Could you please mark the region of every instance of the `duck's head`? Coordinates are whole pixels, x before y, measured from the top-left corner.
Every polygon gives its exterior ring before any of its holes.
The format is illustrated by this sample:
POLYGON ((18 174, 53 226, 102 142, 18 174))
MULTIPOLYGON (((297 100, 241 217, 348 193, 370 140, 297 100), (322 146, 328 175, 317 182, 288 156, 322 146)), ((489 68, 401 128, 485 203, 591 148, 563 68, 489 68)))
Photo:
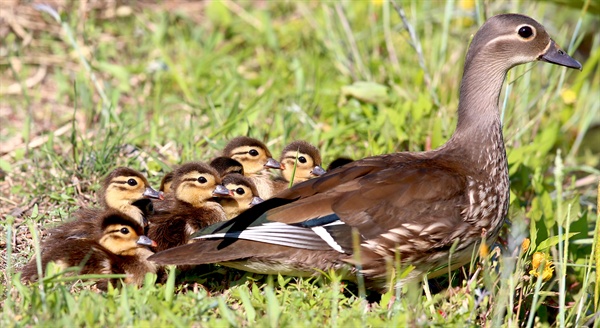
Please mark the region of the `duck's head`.
POLYGON ((173 171, 166 173, 163 177, 161 181, 159 191, 165 193, 170 193, 172 190, 171 186, 172 186, 173 179, 174 173, 173 171))
POLYGON ((229 157, 222 156, 214 158, 209 165, 215 169, 219 174, 222 178, 229 174, 235 173, 239 174, 244 175, 244 169, 242 164, 238 161, 229 157))
POLYGON ((141 211, 136 205, 140 205, 139 201, 146 199, 164 199, 163 193, 157 191, 151 187, 147 179, 140 173, 132 169, 124 167, 119 167, 111 172, 103 181, 99 194, 99 200, 106 208, 118 210, 126 214, 135 218, 141 215, 141 211))
POLYGON ((263 170, 268 168, 279 169, 283 169, 280 163, 274 159, 264 143, 258 140, 247 137, 241 136, 233 139, 227 144, 223 151, 222 155, 236 160, 243 165, 244 174, 247 176, 252 176, 257 174, 263 170))
POLYGON ((221 180, 218 172, 207 164, 199 162, 190 162, 180 166, 174 171, 174 175, 172 187, 174 191, 176 200, 188 203, 195 207, 202 207, 208 201, 215 197, 230 196, 230 191, 221 184, 221 180))
MULTIPOLYGON (((236 206, 243 211, 253 206, 262 202, 263 200, 258 196, 258 192, 254 183, 249 179, 239 174, 229 174, 223 178, 223 185, 231 192, 230 197, 236 201, 238 205, 236 206)), ((224 205, 225 210, 227 211, 226 205, 224 205)))
POLYGON ((487 65, 498 65, 498 69, 505 71, 517 65, 538 60, 572 68, 581 69, 581 64, 564 52, 550 37, 543 26, 530 17, 518 14, 502 14, 489 18, 475 35, 472 41, 465 62, 467 66, 480 58, 487 65))
POLYGON ((291 181, 293 177, 295 183, 305 181, 313 177, 322 175, 327 172, 322 167, 322 162, 319 150, 312 145, 304 141, 294 141, 283 149, 280 161, 284 168, 282 171, 283 178, 287 181, 291 181))
POLYGON ((101 223, 102 235, 99 241, 100 244, 111 252, 117 255, 135 255, 139 249, 146 249, 151 246, 156 246, 156 243, 143 234, 144 228, 135 219, 116 211, 110 211, 100 218, 101 223))

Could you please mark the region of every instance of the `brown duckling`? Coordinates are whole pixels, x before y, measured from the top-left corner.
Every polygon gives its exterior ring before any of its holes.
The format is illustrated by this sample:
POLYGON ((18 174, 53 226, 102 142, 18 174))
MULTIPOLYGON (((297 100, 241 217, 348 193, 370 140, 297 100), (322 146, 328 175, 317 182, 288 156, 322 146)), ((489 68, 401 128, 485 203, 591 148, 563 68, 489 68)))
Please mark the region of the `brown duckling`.
POLYGON ((351 159, 346 157, 338 157, 330 163, 326 170, 328 172, 339 167, 341 167, 345 165, 353 162, 354 160, 351 159))
POLYGON ((231 192, 229 197, 222 197, 218 199, 226 214, 228 219, 235 217, 251 207, 264 201, 258 196, 258 192, 253 182, 249 179, 239 174, 235 173, 226 175, 223 179, 223 185, 231 192))
MULTIPOLYGON (((138 221, 112 209, 99 218, 100 223, 94 227, 99 231, 92 233, 101 237, 97 240, 72 238, 66 238, 60 243, 55 243, 43 251, 42 258, 42 267, 45 272, 48 263, 53 262, 62 270, 71 267, 80 267, 77 274, 126 274, 125 282, 141 285, 144 279, 145 274, 149 272, 157 273, 158 269, 157 265, 146 260, 153 252, 147 247, 156 245, 153 241, 143 234, 143 228, 138 221)), ((39 279, 35 257, 22 269, 22 280, 27 281, 33 281, 39 279)), ((96 285, 101 289, 106 289, 108 280, 100 280, 96 285)), ((110 283, 115 283, 115 279, 111 279, 110 283)))
POLYGON ((299 140, 291 143, 283 149, 280 161, 283 167, 282 176, 278 178, 274 181, 275 189, 278 193, 290 187, 290 182, 293 178, 293 184, 305 181, 311 178, 323 175, 327 172, 321 167, 322 163, 320 153, 318 149, 312 145, 304 141, 299 140))
POLYGON ((172 183, 174 172, 172 171, 165 174, 162 179, 161 182, 160 186, 159 191, 164 193, 166 194, 171 192, 172 190, 171 185, 172 187, 172 183))
POLYGON ((134 219, 143 226, 147 226, 147 221, 146 216, 153 211, 153 204, 150 198, 163 200, 163 193, 157 191, 150 187, 148 180, 140 173, 132 169, 124 167, 119 167, 111 172, 103 180, 98 195, 98 199, 103 208, 85 208, 74 212, 75 220, 63 224, 49 231, 51 235, 46 239, 45 244, 48 245, 56 242, 61 243, 66 239, 93 239, 97 240, 99 236, 93 233, 101 234, 100 230, 95 228, 101 222, 97 219, 102 216, 106 210, 114 210, 126 215, 134 219))
POLYGON ((221 156, 213 159, 209 164, 212 167, 220 174, 221 178, 229 174, 234 173, 244 175, 244 169, 242 164, 238 161, 229 157, 221 156))
POLYGON ((157 242, 157 251, 166 249, 187 243, 189 235, 211 224, 227 220, 224 210, 213 198, 230 195, 230 191, 222 185, 218 172, 207 164, 199 162, 191 162, 180 166, 174 172, 172 188, 174 192, 168 196, 166 201, 167 205, 165 209, 149 217, 149 225, 148 236, 157 242))
POLYGON ((253 138, 241 136, 233 139, 227 144, 223 151, 223 156, 232 158, 238 161, 243 165, 244 175, 252 180, 256 187, 261 198, 266 199, 270 198, 274 193, 274 186, 267 168, 279 169, 283 169, 282 165, 274 159, 264 143, 253 138))

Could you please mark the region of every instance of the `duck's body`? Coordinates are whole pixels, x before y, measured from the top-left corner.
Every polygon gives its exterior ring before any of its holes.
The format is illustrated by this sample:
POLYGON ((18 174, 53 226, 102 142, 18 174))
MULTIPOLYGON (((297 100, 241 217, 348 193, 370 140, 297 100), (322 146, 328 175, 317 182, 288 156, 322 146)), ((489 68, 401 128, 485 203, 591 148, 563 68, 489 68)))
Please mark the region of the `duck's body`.
MULTIPOLYGON (((53 262, 62 270, 71 267, 79 267, 78 274, 126 274, 125 282, 134 284, 141 285, 146 273, 157 273, 159 268, 154 262, 150 262, 146 259, 154 253, 147 248, 152 245, 152 241, 143 234, 143 229, 136 220, 128 217, 117 211, 107 211, 97 219, 101 222, 93 226, 94 231, 91 235, 98 235, 99 239, 81 238, 68 238, 59 243, 47 245, 42 253, 42 268, 44 273, 48 263, 53 262)), ((38 279, 38 274, 35 257, 22 269, 22 280, 27 281, 34 281, 38 279)), ((102 279, 97 282, 98 287, 105 290, 110 280, 102 279)), ((115 284, 119 279, 111 279, 110 283, 115 284)))
POLYGON ((539 23, 524 15, 508 14, 491 17, 475 35, 467 53, 459 103, 457 129, 449 141, 439 149, 418 153, 399 153, 370 157, 347 164, 320 177, 303 182, 254 207, 231 221, 209 227, 197 235, 198 242, 153 255, 150 259, 163 264, 199 264, 216 262, 255 272, 310 275, 333 268, 339 270, 360 271, 368 281, 378 288, 385 287, 389 275, 398 264, 415 266, 406 279, 417 278, 430 271, 434 277, 445 266, 458 267, 468 262, 483 236, 489 244, 496 239, 506 217, 509 199, 509 179, 498 106, 499 95, 507 70, 519 64, 539 60, 574 68, 581 68, 580 64, 557 47, 539 23), (353 234, 361 246, 357 251, 353 246, 353 234))
POLYGON ((325 170, 321 167, 322 162, 319 150, 312 145, 304 141, 299 140, 291 143, 283 149, 280 161, 283 168, 281 172, 281 176, 273 181, 275 194, 289 188, 291 180, 293 185, 321 175, 326 174, 325 170))
POLYGON ((134 219, 144 226, 148 225, 146 217, 153 212, 153 204, 151 199, 162 199, 163 195, 152 188, 147 180, 141 173, 125 167, 121 167, 114 170, 110 173, 104 179, 98 194, 98 199, 102 208, 83 208, 78 210, 73 214, 74 220, 65 223, 49 231, 49 236, 44 242, 46 246, 57 243, 61 243, 68 239, 83 239, 98 240, 101 234, 101 230, 96 228, 101 222, 100 218, 108 211, 116 211, 134 219))
POLYGON ((223 184, 230 192, 230 197, 221 197, 218 201, 221 205, 226 213, 227 219, 230 219, 237 216, 253 206, 264 201, 258 196, 258 192, 253 182, 249 179, 240 174, 228 174, 223 179, 223 184))
POLYGON ((259 195, 262 199, 267 199, 273 196, 274 192, 274 185, 268 170, 269 168, 276 169, 282 169, 281 164, 274 159, 265 144, 258 140, 244 136, 232 139, 224 148, 222 156, 231 158, 237 161, 243 165, 243 169, 244 175, 252 180, 258 191, 259 195))
POLYGON ((180 166, 173 174, 173 193, 165 200, 166 206, 156 214, 149 217, 149 225, 148 236, 157 242, 157 251, 163 250, 187 243, 189 235, 209 225, 223 221, 227 219, 223 208, 212 198, 230 194, 228 189, 221 185, 221 180, 218 173, 208 165, 200 162, 191 162, 180 166))

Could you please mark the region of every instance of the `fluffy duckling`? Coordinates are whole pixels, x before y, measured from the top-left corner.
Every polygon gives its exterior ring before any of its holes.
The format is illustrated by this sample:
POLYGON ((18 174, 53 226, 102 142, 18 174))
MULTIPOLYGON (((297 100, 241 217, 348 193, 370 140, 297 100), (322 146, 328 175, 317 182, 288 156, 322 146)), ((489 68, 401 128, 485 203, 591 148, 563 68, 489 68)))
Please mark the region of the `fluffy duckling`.
POLYGON ((140 173, 132 169, 124 167, 119 167, 111 172, 103 180, 98 195, 98 199, 103 208, 86 208, 78 210, 74 214, 75 220, 63 224, 49 231, 50 235, 45 242, 46 246, 57 242, 61 243, 66 239, 89 239, 98 240, 101 231, 96 228, 100 222, 99 219, 107 210, 114 210, 136 220, 142 226, 147 226, 147 221, 146 216, 150 214, 153 210, 153 204, 151 199, 163 199, 163 193, 154 190, 149 184, 148 180, 140 173))
POLYGON ((223 179, 223 184, 230 192, 230 197, 223 197, 218 200, 225 212, 228 220, 235 217, 251 207, 264 201, 258 196, 258 192, 253 182, 249 179, 236 173, 226 175, 223 179))
MULTIPOLYGON (((77 274, 126 274, 125 282, 139 285, 143 282, 145 274, 149 272, 157 273, 158 268, 153 262, 147 261, 148 257, 154 253, 147 248, 156 244, 143 233, 143 228, 138 221, 114 210, 106 212, 99 218, 100 224, 96 225, 97 233, 100 237, 99 240, 70 238, 65 239, 60 243, 56 243, 44 251, 42 255, 42 267, 45 272, 48 263, 53 262, 62 270, 71 267, 80 267, 77 274)), ((33 281, 39 279, 35 257, 22 269, 22 280, 27 281, 33 281)), ((97 283, 98 288, 105 290, 109 281, 105 279, 97 283)), ((110 283, 116 283, 115 279, 111 279, 110 283)))
POLYGON ((299 140, 291 143, 283 149, 280 161, 283 167, 282 176, 278 178, 274 181, 276 191, 279 192, 289 188, 290 182, 293 178, 293 184, 305 181, 311 178, 325 174, 327 172, 321 167, 322 163, 320 153, 318 149, 312 145, 304 141, 299 140))
POLYGON ((328 172, 332 170, 350 163, 354 161, 354 160, 351 159, 346 157, 338 157, 330 163, 326 170, 328 172))
POLYGON ((242 164, 238 161, 230 157, 220 156, 212 160, 209 164, 212 167, 220 174, 221 178, 229 174, 235 173, 239 174, 244 175, 244 169, 242 164))
POLYGON ((164 193, 165 194, 170 193, 172 190, 171 185, 172 187, 172 183, 174 172, 172 171, 165 174, 162 179, 161 182, 160 186, 159 191, 164 193))
POLYGON ((174 192, 166 198, 167 207, 149 218, 149 225, 148 236, 157 242, 157 251, 163 250, 187 243, 189 235, 211 224, 227 220, 225 213, 220 204, 214 201, 213 197, 230 196, 230 191, 221 184, 221 180, 217 171, 208 165, 200 162, 190 162, 179 167, 174 172, 172 188, 174 192))
POLYGON ((261 198, 266 199, 270 198, 274 193, 274 186, 267 168, 279 169, 283 169, 282 165, 274 159, 264 143, 253 138, 241 136, 233 139, 227 144, 223 151, 223 156, 232 158, 238 161, 243 165, 244 175, 252 180, 256 187, 261 198))

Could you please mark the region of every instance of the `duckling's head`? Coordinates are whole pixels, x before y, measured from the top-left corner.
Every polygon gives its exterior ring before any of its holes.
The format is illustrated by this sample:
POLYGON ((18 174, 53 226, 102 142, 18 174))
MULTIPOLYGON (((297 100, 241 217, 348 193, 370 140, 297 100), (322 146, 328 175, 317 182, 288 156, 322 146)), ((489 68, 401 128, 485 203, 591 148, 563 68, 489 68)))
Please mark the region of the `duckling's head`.
POLYGON ((542 25, 530 17, 518 14, 502 14, 489 18, 475 35, 472 41, 464 64, 467 66, 479 58, 488 65, 495 64, 500 71, 505 71, 517 65, 538 60, 544 61, 567 67, 581 69, 581 64, 566 54, 550 37, 542 25))
POLYGON ((244 171, 243 165, 238 161, 229 157, 221 156, 215 158, 211 161, 209 165, 215 169, 219 174, 221 178, 229 174, 236 173, 243 175, 244 171))
POLYGON ((217 171, 205 163, 197 162, 190 162, 181 166, 174 171, 174 175, 172 187, 174 191, 176 200, 190 204, 195 207, 202 207, 208 201, 215 197, 227 196, 231 193, 221 183, 220 177, 217 171))
POLYGON ((99 241, 100 244, 111 252, 117 255, 135 255, 139 249, 146 249, 151 246, 156 246, 156 243, 143 234, 144 229, 135 219, 116 211, 110 211, 100 218, 101 222, 102 236, 99 241))
POLYGON ((166 194, 166 193, 170 193, 172 190, 172 185, 174 173, 173 171, 172 171, 165 174, 162 179, 161 182, 159 190, 160 191, 166 194))
POLYGON ((234 202, 221 202, 226 213, 230 216, 229 214, 234 213, 234 216, 263 201, 258 195, 258 192, 254 183, 249 179, 239 174, 229 174, 223 178, 223 184, 231 193, 229 198, 223 198, 223 200, 231 199, 234 202))
POLYGON ((158 199, 163 199, 163 193, 155 190, 150 186, 148 180, 140 173, 127 167, 119 167, 111 172, 103 181, 99 194, 99 200, 106 208, 118 210, 136 219, 139 219, 140 223, 144 222, 142 210, 134 205, 138 201, 149 198, 158 199))
POLYGON ((244 174, 247 176, 254 176, 266 168, 282 169, 281 164, 274 159, 264 143, 258 140, 248 137, 240 136, 231 140, 223 150, 223 156, 235 159, 243 165, 244 174))
POLYGON ((312 145, 304 141, 299 140, 291 143, 283 149, 281 159, 280 161, 284 167, 281 174, 286 181, 291 181, 293 177, 295 183, 305 181, 313 177, 326 173, 322 166, 322 162, 319 150, 312 145), (294 166, 296 167, 294 173, 294 166))

